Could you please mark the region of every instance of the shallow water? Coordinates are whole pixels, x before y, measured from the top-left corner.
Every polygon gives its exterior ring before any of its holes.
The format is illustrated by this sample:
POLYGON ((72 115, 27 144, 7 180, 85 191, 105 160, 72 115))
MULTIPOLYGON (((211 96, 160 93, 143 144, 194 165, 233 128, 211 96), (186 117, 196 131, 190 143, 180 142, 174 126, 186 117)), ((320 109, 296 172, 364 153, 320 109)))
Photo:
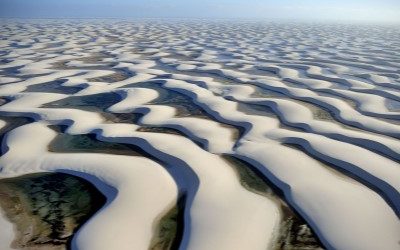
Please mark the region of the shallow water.
POLYGON ((62 173, 41 173, 39 174, 30 174, 12 178, 0 179, 0 206, 5 212, 9 220, 14 223, 17 230, 15 238, 12 245, 19 248, 40 249, 66 249, 71 242, 73 235, 79 228, 86 221, 98 210, 105 204, 105 197, 90 183, 82 178, 62 173))

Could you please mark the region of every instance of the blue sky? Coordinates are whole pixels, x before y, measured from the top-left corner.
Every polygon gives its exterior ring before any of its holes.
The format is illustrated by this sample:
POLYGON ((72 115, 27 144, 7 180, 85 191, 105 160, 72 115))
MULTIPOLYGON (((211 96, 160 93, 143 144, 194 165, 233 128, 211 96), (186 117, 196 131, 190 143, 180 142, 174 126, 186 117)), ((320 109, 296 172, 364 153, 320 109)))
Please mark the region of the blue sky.
POLYGON ((400 0, 278 0, 274 1, 270 0, 149 0, 0 0, 0 17, 19 17, 34 18, 47 17, 51 18, 64 17, 81 17, 85 18, 102 17, 120 18, 155 17, 180 18, 236 18, 253 19, 312 20, 335 21, 394 22, 400 22, 400 0))

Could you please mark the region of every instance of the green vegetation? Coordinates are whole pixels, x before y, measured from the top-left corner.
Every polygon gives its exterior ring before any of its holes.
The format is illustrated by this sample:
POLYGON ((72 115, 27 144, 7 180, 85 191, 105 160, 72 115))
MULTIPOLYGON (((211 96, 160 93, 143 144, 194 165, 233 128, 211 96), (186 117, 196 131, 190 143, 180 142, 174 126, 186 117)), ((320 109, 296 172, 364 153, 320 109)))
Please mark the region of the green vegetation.
POLYGON ((56 136, 56 138, 49 144, 49 151, 53 152, 72 153, 80 153, 84 152, 89 153, 105 153, 123 155, 141 155, 141 152, 135 151, 136 147, 132 145, 126 144, 109 142, 101 141, 96 139, 94 134, 72 135, 61 133, 56 136))
POLYGON ((262 195, 273 196, 274 194, 273 190, 271 188, 267 183, 267 182, 262 179, 259 174, 254 171, 248 164, 234 157, 225 155, 224 158, 228 161, 238 174, 241 185, 247 189, 248 190, 262 195))
POLYGON ((179 209, 177 204, 167 212, 160 220, 157 226, 156 231, 153 237, 151 246, 149 250, 167 250, 172 249, 174 241, 177 235, 178 227, 178 221, 179 209))
POLYGON ((273 246, 273 250, 320 250, 324 248, 316 236, 306 222, 290 207, 286 203, 280 190, 278 190, 271 182, 260 176, 262 175, 249 164, 234 157, 225 155, 224 157, 234 168, 238 175, 241 185, 250 191, 270 198, 276 201, 280 206, 282 220, 277 237, 273 246))
POLYGON ((103 93, 84 96, 72 96, 59 100, 42 105, 42 107, 51 108, 78 108, 83 110, 96 111, 100 110, 104 111, 105 110, 112 105, 119 102, 121 98, 118 94, 112 92, 108 93, 103 93))

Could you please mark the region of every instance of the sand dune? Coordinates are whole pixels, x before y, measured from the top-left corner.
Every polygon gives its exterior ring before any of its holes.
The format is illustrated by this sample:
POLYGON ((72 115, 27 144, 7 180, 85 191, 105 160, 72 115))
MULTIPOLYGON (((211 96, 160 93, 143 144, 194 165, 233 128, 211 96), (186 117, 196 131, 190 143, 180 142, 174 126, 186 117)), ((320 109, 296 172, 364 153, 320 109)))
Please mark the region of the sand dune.
MULTIPOLYGON (((175 209, 179 210, 173 221, 175 247, 181 249, 388 249, 398 249, 400 240, 400 112, 399 29, 388 26, 352 26, 304 24, 281 24, 246 22, 140 21, 36 20, 27 22, 8 21, 0 25, 0 133, 2 140, 2 156, 0 160, 0 180, 37 172, 66 172, 86 178, 107 196, 107 203, 74 234, 71 247, 75 249, 126 249, 160 249, 153 245, 159 229, 168 236, 172 226, 165 226, 163 218, 175 209), (90 136, 94 145, 88 146, 64 142, 65 152, 54 146, 57 136, 90 136)), ((9 246, 12 234, 9 221, 0 219, 0 233, 9 246)))

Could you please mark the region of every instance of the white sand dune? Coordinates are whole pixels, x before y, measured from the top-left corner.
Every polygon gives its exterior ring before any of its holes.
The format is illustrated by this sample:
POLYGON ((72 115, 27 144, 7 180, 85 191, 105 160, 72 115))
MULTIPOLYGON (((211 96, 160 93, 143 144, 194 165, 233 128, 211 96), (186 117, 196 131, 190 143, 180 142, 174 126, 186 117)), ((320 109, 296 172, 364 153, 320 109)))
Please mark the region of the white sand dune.
POLYGON ((93 175, 102 181, 118 190, 116 194, 109 193, 109 200, 115 196, 112 202, 96 214, 96 219, 88 222, 80 231, 77 238, 77 245, 79 249, 109 249, 114 247, 117 241, 119 249, 129 249, 133 247, 139 249, 145 249, 149 247, 153 231, 153 224, 162 211, 166 210, 176 202, 177 190, 175 183, 168 173, 156 163, 142 157, 89 154, 80 153, 70 154, 49 153, 46 148, 56 134, 43 123, 36 123, 21 127, 8 134, 6 144, 10 151, 1 159, 1 163, 9 167, 1 172, 5 176, 15 176, 25 172, 33 172, 62 170, 66 169, 93 175), (25 142, 28 137, 36 143, 34 148, 25 142), (130 162, 135 162, 134 166, 130 162))
MULTIPOLYGON (((108 198, 108 203, 74 235, 74 249, 150 249, 159 219, 185 195, 180 249, 276 249, 280 247, 286 220, 282 204, 287 203, 315 233, 324 248, 354 250, 399 249, 400 235, 400 112, 399 29, 392 27, 252 23, 169 21, 54 21, 36 20, 28 22, 11 21, 0 25, 0 128, 3 136, 0 164, 0 178, 13 177, 29 173, 48 171, 61 171, 89 178, 108 198), (143 150, 143 156, 80 152, 68 153, 50 151, 52 141, 61 133, 76 135, 94 134, 99 141, 133 145, 143 150), (271 195, 259 194, 226 158, 228 154, 249 164, 264 180, 268 180, 278 194, 271 195), (17 117, 29 117, 33 122, 7 130, 17 117), (49 125, 63 125, 66 129, 56 133, 49 125)), ((0 218, 1 249, 9 245, 12 235, 9 222, 0 218)))
POLYGON ((0 211, 0 224, 2 228, 0 236, 0 248, 3 249, 9 249, 12 242, 14 238, 14 227, 12 223, 6 218, 3 211, 1 209, 0 211))

